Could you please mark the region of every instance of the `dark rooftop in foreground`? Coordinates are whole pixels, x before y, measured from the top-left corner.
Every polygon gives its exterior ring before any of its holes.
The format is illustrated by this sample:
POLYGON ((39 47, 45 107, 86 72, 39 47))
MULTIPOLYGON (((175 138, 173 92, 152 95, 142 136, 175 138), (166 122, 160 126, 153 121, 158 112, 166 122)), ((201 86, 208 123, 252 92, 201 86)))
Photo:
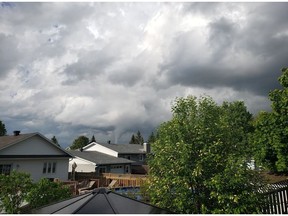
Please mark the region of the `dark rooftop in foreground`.
POLYGON ((157 207, 143 202, 138 201, 103 188, 97 188, 92 192, 82 195, 66 200, 50 205, 32 211, 33 214, 173 214, 170 211, 163 209, 157 207))

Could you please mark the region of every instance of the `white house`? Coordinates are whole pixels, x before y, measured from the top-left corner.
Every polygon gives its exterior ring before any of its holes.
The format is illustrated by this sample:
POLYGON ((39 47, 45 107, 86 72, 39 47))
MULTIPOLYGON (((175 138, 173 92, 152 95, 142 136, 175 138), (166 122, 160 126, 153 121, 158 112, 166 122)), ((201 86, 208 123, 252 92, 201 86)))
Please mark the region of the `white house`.
POLYGON ((78 172, 94 172, 99 174, 100 173, 112 173, 127 174, 131 173, 131 165, 134 161, 129 160, 124 158, 120 158, 112 156, 95 151, 75 151, 69 150, 71 151, 67 151, 72 155, 73 155, 73 159, 69 161, 69 172, 72 172, 72 167, 75 162, 76 166, 75 171, 78 172))
POLYGON ((83 147, 82 151, 95 151, 109 155, 114 156, 112 157, 125 158, 134 161, 133 165, 141 165, 145 163, 145 160, 147 156, 147 153, 150 153, 150 147, 148 143, 144 143, 143 145, 137 144, 113 144, 109 143, 105 144, 94 142, 93 142, 83 147))
POLYGON ((72 160, 70 160, 69 165, 69 172, 73 171, 72 170, 72 165, 75 163, 77 166, 75 170, 77 172, 88 172, 105 173, 103 172, 112 173, 122 173, 120 174, 130 173, 134 170, 139 169, 145 162, 146 157, 150 150, 149 145, 145 143, 144 145, 136 144, 111 144, 109 143, 105 144, 93 142, 84 147, 80 150, 72 151, 67 151, 74 156, 72 160))
POLYGON ((47 138, 39 133, 20 134, 20 131, 14 131, 14 135, 10 136, 0 136, 0 174, 9 174, 13 170, 30 173, 33 180, 36 181, 40 180, 42 178, 47 178, 52 179, 57 178, 61 180, 68 180, 68 172, 69 160, 72 156, 60 147, 55 144, 47 138))

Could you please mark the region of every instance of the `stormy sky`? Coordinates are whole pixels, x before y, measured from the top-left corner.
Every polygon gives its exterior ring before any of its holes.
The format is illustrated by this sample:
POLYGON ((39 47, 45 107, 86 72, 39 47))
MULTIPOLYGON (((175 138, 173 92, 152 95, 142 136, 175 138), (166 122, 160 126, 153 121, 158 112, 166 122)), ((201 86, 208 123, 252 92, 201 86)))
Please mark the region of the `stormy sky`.
POLYGON ((94 133, 98 142, 105 142, 128 143, 132 134, 140 130, 145 139, 161 123, 171 118, 171 103, 177 97, 209 95, 217 102, 243 100, 251 113, 256 114, 261 110, 270 110, 269 91, 280 87, 277 79, 281 73, 281 68, 287 66, 288 52, 288 3, 236 3, 232 2, 218 3, 181 3, 177 2, 171 3, 131 3, 111 3, 107 2, 73 3, 66 2, 40 3, 0 3, 0 118, 5 124, 9 135, 15 130, 21 130, 21 133, 39 132, 50 138, 55 135, 62 147, 68 147, 80 134, 91 138, 94 133))

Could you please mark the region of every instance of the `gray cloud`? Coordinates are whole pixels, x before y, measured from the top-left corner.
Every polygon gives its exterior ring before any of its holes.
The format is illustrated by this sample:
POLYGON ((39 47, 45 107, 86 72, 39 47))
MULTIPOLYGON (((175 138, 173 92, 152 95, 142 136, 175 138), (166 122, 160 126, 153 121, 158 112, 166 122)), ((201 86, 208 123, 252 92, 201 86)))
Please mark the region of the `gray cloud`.
POLYGON ((286 59, 288 49, 287 45, 288 35, 281 35, 281 32, 288 30, 288 24, 282 21, 287 19, 287 14, 283 8, 283 4, 257 4, 256 10, 248 13, 245 23, 234 21, 227 17, 223 17, 217 18, 211 21, 208 26, 209 33, 206 41, 203 46, 203 50, 199 50, 199 46, 195 42, 194 31, 184 33, 175 38, 172 43, 171 54, 160 67, 160 71, 168 76, 169 84, 182 84, 186 86, 197 86, 207 88, 222 86, 232 87, 236 90, 242 91, 247 90, 259 95, 267 95, 270 90, 279 87, 277 78, 280 74, 279 70, 287 64, 286 59), (275 27, 277 21, 281 27, 275 27), (280 33, 280 36, 275 36, 280 33))
POLYGON ((140 130, 145 138, 161 123, 171 117, 170 106, 175 97, 182 97, 191 94, 198 96, 205 94, 211 95, 219 104, 224 100, 244 100, 250 110, 255 113, 270 106, 267 95, 270 90, 280 87, 276 78, 281 74, 280 69, 287 65, 288 45, 288 24, 287 3, 130 3, 75 3, 57 2, 53 3, 0 3, 0 119, 6 124, 9 133, 16 129, 26 132, 38 131, 50 138, 55 135, 63 146, 70 145, 80 134, 91 138, 93 133, 98 141, 105 142, 109 140, 121 143, 128 142, 132 134, 140 130))
POLYGON ((12 36, 8 36, 3 34, 0 34, 0 63, 1 61, 0 68, 0 78, 4 76, 18 63, 20 57, 20 53, 17 48, 17 43, 16 38, 12 36))

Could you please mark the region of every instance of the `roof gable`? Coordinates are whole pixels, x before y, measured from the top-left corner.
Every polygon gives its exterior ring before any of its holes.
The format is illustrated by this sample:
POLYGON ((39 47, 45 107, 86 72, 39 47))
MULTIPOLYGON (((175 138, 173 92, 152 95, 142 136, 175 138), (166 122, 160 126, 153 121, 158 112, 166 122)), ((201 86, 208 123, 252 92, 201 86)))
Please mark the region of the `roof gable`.
POLYGON ((109 150, 119 154, 145 154, 144 146, 139 144, 106 144, 93 142, 89 144, 82 149, 85 151, 99 151, 100 147, 99 149, 100 145, 103 149, 103 147, 109 150))
POLYGON ((21 155, 21 156, 34 155, 32 156, 39 155, 59 156, 64 157, 62 156, 72 157, 68 153, 48 139, 44 136, 39 133, 33 133, 29 134, 21 134, 17 136, 8 136, 0 137, 0 153, 1 157, 10 156, 14 156, 21 155))
POLYGON ((91 151, 95 151, 103 153, 109 155, 116 157, 118 157, 118 152, 101 144, 94 142, 92 143, 91 143, 84 147, 83 150, 86 152, 91 151))
POLYGON ((113 164, 125 164, 134 163, 134 161, 128 160, 129 159, 115 157, 105 154, 95 151, 74 151, 70 150, 69 153, 75 157, 81 158, 87 161, 89 161, 98 165, 113 164))

